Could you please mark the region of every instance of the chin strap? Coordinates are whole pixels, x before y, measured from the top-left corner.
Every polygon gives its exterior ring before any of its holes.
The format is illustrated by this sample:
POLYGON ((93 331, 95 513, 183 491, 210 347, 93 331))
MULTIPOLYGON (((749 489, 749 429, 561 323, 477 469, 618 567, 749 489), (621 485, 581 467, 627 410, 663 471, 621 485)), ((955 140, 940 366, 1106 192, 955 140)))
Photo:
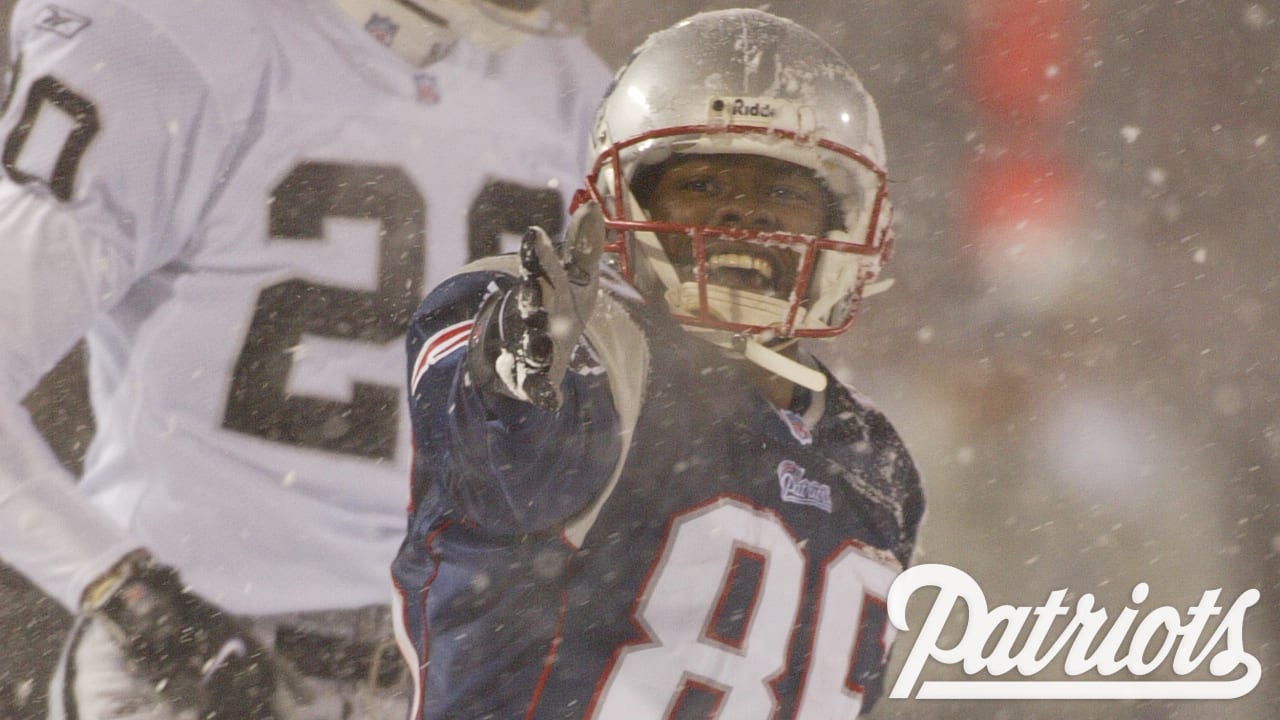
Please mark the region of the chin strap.
MULTIPOLYGON (((686 330, 702 336, 711 342, 739 353, 747 360, 772 373, 815 392, 823 392, 827 384, 827 377, 817 370, 785 356, 763 344, 754 336, 732 335, 726 331, 687 326, 686 330)), ((707 297, 710 312, 723 320, 753 324, 761 324, 775 320, 789 310, 789 302, 759 294, 708 284, 707 297)), ((666 299, 670 307, 684 313, 695 314, 700 312, 697 283, 689 281, 667 293, 666 299)), ((802 308, 797 314, 796 325, 803 323, 804 315, 802 308)))
MULTIPOLYGON (((707 308, 710 315, 721 321, 754 325, 771 325, 777 323, 788 314, 791 308, 790 301, 746 290, 742 290, 709 283, 706 288, 707 308)), ((701 303, 699 299, 699 284, 690 280, 667 292, 666 301, 671 308, 687 315, 697 316, 701 315, 701 303)), ((807 311, 802 307, 797 309, 794 325, 803 326, 807 311)))
POLYGON ((866 284, 860 297, 865 298, 888 291, 893 286, 895 282, 893 278, 886 278, 886 279, 866 284))
MULTIPOLYGON (((744 358, 770 372, 816 392, 826 390, 827 377, 819 371, 785 356, 761 343, 755 336, 731 335, 727 332, 686 326, 686 330, 702 335, 712 342, 740 353, 744 358)), ((707 298, 710 312, 723 320, 748 323, 765 323, 775 320, 790 309, 787 301, 745 291, 740 291, 716 285, 707 285, 707 298)), ((698 284, 690 281, 667 293, 667 304, 681 312, 696 314, 701 310, 697 298, 698 284)), ((803 309, 797 312, 796 325, 804 321, 803 309)))
POLYGON ((742 349, 743 356, 749 361, 772 373, 817 393, 825 391, 827 384, 827 376, 821 372, 765 346, 753 338, 747 338, 742 349))
POLYGON ((758 338, 742 334, 735 335, 723 330, 715 330, 685 325, 684 330, 726 350, 739 355, 748 361, 776 375, 814 392, 820 393, 825 391, 828 383, 827 376, 819 370, 784 355, 779 350, 795 342, 794 338, 788 340, 777 349, 767 347, 758 338))

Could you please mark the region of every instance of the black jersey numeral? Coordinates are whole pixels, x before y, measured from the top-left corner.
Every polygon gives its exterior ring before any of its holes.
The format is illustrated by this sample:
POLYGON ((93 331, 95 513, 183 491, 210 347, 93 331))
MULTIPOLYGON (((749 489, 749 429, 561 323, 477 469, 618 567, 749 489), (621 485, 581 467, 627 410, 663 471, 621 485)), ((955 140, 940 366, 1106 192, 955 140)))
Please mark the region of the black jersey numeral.
MULTIPOLYGON (((385 461, 395 456, 403 387, 354 381, 347 402, 288 393, 287 386, 295 351, 305 333, 381 345, 402 337, 424 292, 426 201, 410 177, 397 167, 310 162, 298 166, 278 184, 270 199, 269 228, 271 241, 322 241, 325 218, 371 219, 380 222, 380 258, 377 290, 359 291, 295 278, 264 288, 259 294, 253 319, 233 372, 222 424, 225 428, 284 444, 385 461)), ((550 188, 532 188, 508 181, 489 180, 468 208, 469 254, 472 259, 498 251, 502 233, 520 233, 530 224, 542 224, 554 237, 562 228, 564 208, 559 193, 550 188)))
POLYGON ((76 175, 82 158, 99 129, 97 110, 92 102, 67 87, 54 77, 46 75, 35 80, 30 87, 21 117, 5 141, 2 159, 5 170, 10 178, 20 184, 36 181, 46 184, 57 198, 64 201, 70 200, 73 195, 76 175), (49 104, 70 118, 73 124, 66 136, 48 178, 36 176, 19 168, 18 161, 38 120, 46 115, 41 111, 49 104))
POLYGON ((503 233, 514 233, 518 237, 531 225, 539 225, 552 237, 558 237, 562 228, 564 208, 560 194, 552 188, 534 188, 503 180, 489 180, 473 201, 468 213, 469 237, 469 256, 471 260, 501 252, 501 238, 503 233))
POLYGON ((389 459, 395 455, 399 387, 354 381, 349 402, 291 394, 286 389, 296 349, 305 333, 381 345, 402 337, 424 288, 426 202, 414 182, 397 167, 306 162, 296 167, 275 189, 271 198, 269 221, 271 241, 322 241, 325 218, 353 218, 379 221, 380 253, 376 291, 360 291, 294 278, 261 290, 245 344, 234 369, 223 422, 225 428, 287 444, 376 459, 389 459))

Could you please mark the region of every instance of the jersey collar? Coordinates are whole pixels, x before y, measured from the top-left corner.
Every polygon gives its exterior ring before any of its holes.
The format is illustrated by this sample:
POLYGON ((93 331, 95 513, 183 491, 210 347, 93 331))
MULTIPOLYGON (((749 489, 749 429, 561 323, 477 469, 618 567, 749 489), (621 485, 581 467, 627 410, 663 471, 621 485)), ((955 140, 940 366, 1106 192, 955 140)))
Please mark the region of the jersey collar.
POLYGON ((337 5, 372 37, 388 47, 405 60, 418 67, 424 67, 444 57, 453 48, 458 36, 450 27, 447 19, 404 0, 333 0, 337 5))

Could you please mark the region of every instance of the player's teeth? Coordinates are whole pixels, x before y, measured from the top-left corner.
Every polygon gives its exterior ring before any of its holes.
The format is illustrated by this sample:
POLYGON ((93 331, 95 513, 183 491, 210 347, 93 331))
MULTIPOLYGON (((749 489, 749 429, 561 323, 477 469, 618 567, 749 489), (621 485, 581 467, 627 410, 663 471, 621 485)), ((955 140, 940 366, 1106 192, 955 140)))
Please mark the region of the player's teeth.
POLYGON ((767 260, 747 254, 718 254, 707 260, 709 269, 724 268, 730 268, 755 271, 766 279, 771 280, 773 275, 773 267, 767 260))

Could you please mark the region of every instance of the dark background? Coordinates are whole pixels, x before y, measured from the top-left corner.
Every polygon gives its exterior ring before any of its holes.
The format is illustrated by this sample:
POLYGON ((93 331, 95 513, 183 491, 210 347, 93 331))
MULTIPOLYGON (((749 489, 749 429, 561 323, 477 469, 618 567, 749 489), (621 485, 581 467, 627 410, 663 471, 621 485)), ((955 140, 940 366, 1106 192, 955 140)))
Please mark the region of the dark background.
MULTIPOLYGON (((797 0, 756 5, 805 23, 838 48, 859 70, 882 110, 899 231, 892 292, 871 299, 853 332, 820 346, 823 357, 894 419, 923 472, 930 500, 916 561, 948 563, 971 573, 994 604, 1039 605, 1053 589, 1096 594, 1104 607, 1123 608, 1135 583, 1151 583, 1146 608, 1193 605, 1205 590, 1221 587, 1224 606, 1249 587, 1261 590, 1261 602, 1248 613, 1243 646, 1263 662, 1263 680, 1249 696, 1233 701, 1030 702, 882 700, 874 718, 1279 718, 1280 596, 1280 215, 1280 78, 1280 3, 1207 0, 1151 2, 1036 0, 797 0)), ((12 573, 0 571, 0 718, 40 718, 47 673, 67 623, 66 614, 12 573)), ((734 6, 730 2, 592 0, 591 43, 615 68, 645 35, 694 11, 734 6)), ((27 401, 69 467, 76 467, 93 424, 83 404, 82 358, 73 353, 27 401)), ((910 605, 914 628, 929 607, 924 597, 910 605)), ((956 668, 932 668, 924 678, 959 678, 956 668)), ((899 638, 894 661, 901 663, 915 635, 899 638)))

